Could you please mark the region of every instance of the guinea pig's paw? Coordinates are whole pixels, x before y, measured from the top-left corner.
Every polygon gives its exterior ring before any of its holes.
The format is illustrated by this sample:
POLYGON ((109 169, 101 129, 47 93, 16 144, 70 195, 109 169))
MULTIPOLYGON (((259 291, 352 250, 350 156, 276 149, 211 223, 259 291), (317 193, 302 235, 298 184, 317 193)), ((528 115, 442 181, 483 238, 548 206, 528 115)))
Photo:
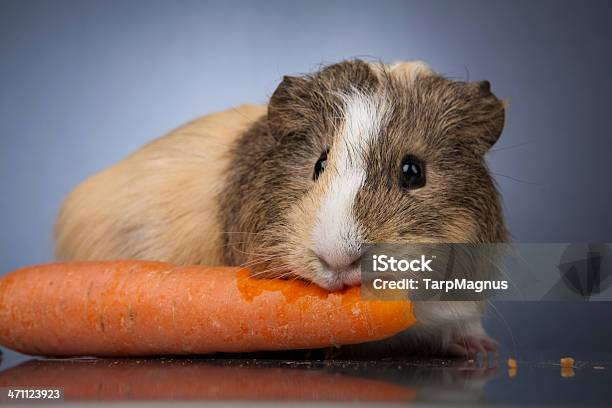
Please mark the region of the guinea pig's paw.
POLYGON ((485 334, 479 335, 472 335, 457 337, 450 343, 447 350, 449 355, 460 357, 473 357, 480 353, 484 356, 486 356, 490 353, 496 351, 497 347, 497 342, 485 334))

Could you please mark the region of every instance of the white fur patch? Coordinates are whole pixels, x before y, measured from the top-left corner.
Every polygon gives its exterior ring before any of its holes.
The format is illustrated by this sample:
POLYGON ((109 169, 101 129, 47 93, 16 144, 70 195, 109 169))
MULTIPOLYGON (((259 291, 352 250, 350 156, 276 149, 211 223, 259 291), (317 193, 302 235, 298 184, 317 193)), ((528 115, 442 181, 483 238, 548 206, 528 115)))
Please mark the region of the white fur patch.
POLYGON ((353 262, 358 255, 362 239, 360 228, 353 214, 353 205, 357 194, 365 181, 367 169, 364 157, 372 141, 378 138, 383 129, 391 107, 383 95, 354 92, 342 97, 344 104, 343 113, 344 123, 331 151, 325 172, 331 172, 328 188, 319 206, 312 236, 315 252, 333 268, 340 268, 353 262))
POLYGON ((413 85, 418 77, 423 76, 431 75, 434 73, 431 69, 427 64, 422 61, 403 61, 401 62, 396 62, 390 65, 389 67, 392 73, 399 76, 410 85, 413 85))

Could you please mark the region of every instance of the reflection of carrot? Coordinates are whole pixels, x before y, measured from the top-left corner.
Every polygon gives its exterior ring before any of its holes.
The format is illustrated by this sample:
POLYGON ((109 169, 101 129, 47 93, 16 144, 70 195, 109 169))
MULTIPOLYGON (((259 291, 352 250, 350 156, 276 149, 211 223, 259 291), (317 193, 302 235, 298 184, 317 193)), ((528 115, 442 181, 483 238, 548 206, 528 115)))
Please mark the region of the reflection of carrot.
POLYGON ((315 286, 293 281, 251 279, 247 269, 193 266, 179 267, 166 263, 135 261, 89 262, 42 265, 18 270, 0 280, 0 344, 28 354, 120 356, 237 352, 325 347, 336 344, 349 344, 385 338, 402 330, 415 323, 409 301, 367 301, 360 298, 359 288, 353 288, 337 293, 329 293, 315 286))
POLYGON ((312 370, 260 367, 217 366, 198 361, 164 360, 78 360, 74 361, 30 361, 0 373, 0 387, 54 388, 63 387, 66 400, 263 400, 367 401, 410 401, 416 392, 410 388, 382 381, 312 370))

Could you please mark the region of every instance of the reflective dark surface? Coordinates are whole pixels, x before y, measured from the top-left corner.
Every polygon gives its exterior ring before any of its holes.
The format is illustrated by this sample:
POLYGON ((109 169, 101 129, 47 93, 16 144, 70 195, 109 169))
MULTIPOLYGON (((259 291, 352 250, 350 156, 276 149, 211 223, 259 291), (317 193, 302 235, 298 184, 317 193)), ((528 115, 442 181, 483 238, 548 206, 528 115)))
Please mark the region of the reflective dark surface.
POLYGON ((612 401, 612 358, 608 355, 580 355, 572 369, 561 369, 558 357, 540 353, 519 353, 517 370, 508 369, 505 357, 470 360, 427 359, 423 358, 364 360, 321 359, 315 352, 275 353, 223 356, 212 358, 100 359, 87 358, 73 359, 51 359, 33 358, 5 350, 0 373, 0 387, 63 387, 66 401, 136 402, 141 401, 272 402, 320 402, 347 403, 358 402, 375 404, 388 403, 436 405, 474 404, 531 405, 610 405, 612 401))

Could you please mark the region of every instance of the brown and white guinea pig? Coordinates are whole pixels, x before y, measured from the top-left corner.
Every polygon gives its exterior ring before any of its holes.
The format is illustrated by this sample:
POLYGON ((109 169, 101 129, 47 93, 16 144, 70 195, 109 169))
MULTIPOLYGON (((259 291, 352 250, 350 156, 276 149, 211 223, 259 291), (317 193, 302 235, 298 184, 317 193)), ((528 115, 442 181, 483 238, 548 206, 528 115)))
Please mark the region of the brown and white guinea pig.
MULTIPOLYGON (((57 257, 62 260, 92 260, 132 258, 166 261, 179 264, 251 265, 261 276, 305 279, 332 291, 359 284, 362 243, 416 243, 420 242, 485 243, 505 241, 507 236, 498 194, 483 157, 500 136, 504 122, 504 104, 491 93, 489 82, 456 82, 436 74, 422 62, 404 62, 388 65, 353 60, 328 66, 313 74, 299 77, 284 77, 266 107, 249 105, 202 117, 149 144, 117 164, 88 179, 68 196, 56 225, 57 257)), ((406 334, 406 342, 419 351, 460 354, 491 350, 494 346, 480 324, 484 306, 477 302, 425 302, 414 305, 419 323, 406 334)))

